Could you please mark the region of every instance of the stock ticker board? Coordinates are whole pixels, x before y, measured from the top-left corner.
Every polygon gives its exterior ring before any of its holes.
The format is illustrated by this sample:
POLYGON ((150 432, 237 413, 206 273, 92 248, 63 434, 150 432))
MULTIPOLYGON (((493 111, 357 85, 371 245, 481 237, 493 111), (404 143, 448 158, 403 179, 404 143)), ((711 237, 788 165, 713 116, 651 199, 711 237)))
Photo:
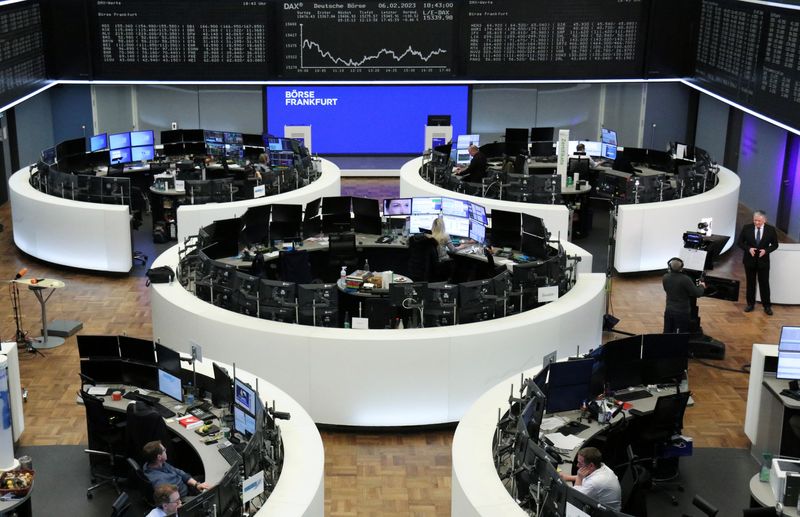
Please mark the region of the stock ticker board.
POLYGON ((0 8, 0 79, 0 105, 4 105, 18 98, 34 91, 45 84, 46 76, 42 23, 39 1, 7 5, 0 8))
POLYGON ((269 10, 267 1, 171 0, 92 0, 90 14, 94 75, 96 79, 134 79, 167 80, 195 79, 208 80, 256 80, 264 78, 268 67, 269 10))

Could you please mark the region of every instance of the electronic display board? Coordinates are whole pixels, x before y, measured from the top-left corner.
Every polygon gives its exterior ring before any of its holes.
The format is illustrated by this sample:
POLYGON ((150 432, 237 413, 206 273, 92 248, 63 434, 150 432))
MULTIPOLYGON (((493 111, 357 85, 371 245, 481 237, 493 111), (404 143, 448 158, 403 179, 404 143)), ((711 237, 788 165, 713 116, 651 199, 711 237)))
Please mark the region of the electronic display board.
POLYGON ((469 77, 514 78, 546 77, 551 79, 592 77, 603 78, 618 78, 641 77, 643 72, 646 23, 650 0, 574 0, 567 2, 554 2, 550 0, 466 0, 461 25, 462 74, 469 77))
POLYGON ((268 61, 268 37, 270 2, 241 0, 221 2, 217 0, 91 0, 89 4, 90 30, 92 41, 92 60, 95 79, 179 80, 183 79, 234 80, 263 79, 267 73, 268 61))
POLYGON ((280 41, 282 56, 281 76, 292 79, 341 78, 357 79, 378 78, 445 78, 453 76, 455 56, 455 23, 456 2, 427 1, 377 2, 370 1, 353 3, 335 2, 283 2, 280 16, 280 41))
POLYGON ((0 40, 3 44, 0 48, 0 106, 5 105, 45 85, 46 73, 43 38, 42 20, 39 1, 31 1, 0 6, 0 40))

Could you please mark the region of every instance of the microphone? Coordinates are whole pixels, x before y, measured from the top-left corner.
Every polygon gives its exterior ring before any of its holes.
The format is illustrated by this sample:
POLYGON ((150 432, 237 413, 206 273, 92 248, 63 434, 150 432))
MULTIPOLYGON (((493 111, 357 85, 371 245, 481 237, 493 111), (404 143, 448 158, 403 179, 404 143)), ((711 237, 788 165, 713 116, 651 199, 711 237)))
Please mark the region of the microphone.
POLYGON ((17 280, 21 278, 28 272, 28 268, 26 267, 24 267, 18 271, 15 276, 14 280, 17 280))

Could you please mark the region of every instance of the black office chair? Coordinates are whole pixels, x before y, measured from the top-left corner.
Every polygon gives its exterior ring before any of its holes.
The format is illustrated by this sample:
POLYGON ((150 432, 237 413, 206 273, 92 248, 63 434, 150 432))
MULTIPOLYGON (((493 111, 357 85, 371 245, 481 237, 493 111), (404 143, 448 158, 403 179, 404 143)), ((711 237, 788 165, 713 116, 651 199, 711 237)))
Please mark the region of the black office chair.
MULTIPOLYGON (((702 497, 696 494, 693 499, 692 504, 702 512, 705 516, 710 517, 715 517, 718 513, 718 509, 702 497)), ((683 517, 692 517, 689 515, 684 513, 683 517)))
POLYGON ((356 246, 356 237, 354 233, 343 233, 341 234, 331 234, 329 237, 329 246, 328 267, 325 280, 329 282, 333 282, 337 280, 342 266, 346 267, 349 272, 357 268, 359 261, 356 246))
POLYGON ((415 234, 409 240, 409 256, 407 269, 410 277, 413 281, 432 281, 436 280, 438 269, 438 257, 437 242, 433 239, 423 234, 415 234))
POLYGON ((128 494, 126 492, 122 492, 114 502, 112 505, 111 517, 123 517, 127 514, 130 509, 131 505, 128 494))
POLYGON ((639 460, 634 454, 630 446, 627 447, 628 456, 628 461, 624 473, 620 479, 621 493, 621 509, 624 513, 641 517, 647 517, 646 490, 650 485, 650 475, 642 465, 640 465, 639 460))
MULTIPOLYGON (((647 420, 646 426, 638 436, 641 444, 652 451, 651 464, 651 472, 654 488, 668 489, 671 485, 667 482, 678 478, 678 457, 669 458, 663 457, 663 451, 671 442, 671 437, 681 433, 685 411, 691 392, 684 392, 676 394, 659 397, 654 410, 647 420)), ((670 495, 673 506, 678 504, 677 497, 670 495)), ((679 484, 672 484, 681 492, 684 488, 679 484)))
POLYGON ((124 435, 125 427, 124 423, 119 423, 116 418, 108 413, 103 406, 103 400, 82 390, 78 393, 83 401, 86 413, 89 442, 90 446, 97 446, 102 447, 106 450, 88 448, 84 451, 91 456, 103 457, 108 459, 109 473, 100 473, 95 467, 94 462, 91 462, 91 480, 94 484, 87 489, 86 496, 91 499, 95 490, 108 485, 112 486, 118 494, 122 492, 118 485, 126 479, 117 475, 117 460, 125 461, 125 456, 120 454, 124 446, 124 435))
POLYGON ((137 401, 128 405, 126 411, 125 444, 126 457, 135 459, 140 463, 144 461, 142 449, 146 443, 158 440, 168 451, 168 455, 171 451, 171 437, 163 417, 151 406, 144 402, 137 401))
POLYGON ((133 486, 139 493, 143 501, 149 506, 154 506, 154 489, 150 481, 145 474, 143 469, 143 465, 135 460, 134 458, 128 457, 127 462, 132 475, 133 486))
POLYGON ((302 283, 312 283, 312 275, 308 250, 296 250, 294 251, 283 251, 279 252, 279 274, 280 280, 289 282, 302 283))

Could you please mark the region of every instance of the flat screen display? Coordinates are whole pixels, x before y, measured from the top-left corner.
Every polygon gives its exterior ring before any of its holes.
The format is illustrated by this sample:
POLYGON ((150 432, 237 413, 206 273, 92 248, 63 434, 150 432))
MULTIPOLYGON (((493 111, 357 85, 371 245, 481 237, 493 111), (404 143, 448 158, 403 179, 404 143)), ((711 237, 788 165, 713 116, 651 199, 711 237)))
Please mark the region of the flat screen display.
POLYGON ((247 413, 238 406, 234 406, 234 431, 246 436, 251 436, 255 434, 256 426, 256 422, 255 417, 247 413))
POLYGON ((147 145, 143 146, 132 147, 130 151, 131 153, 131 162, 146 161, 150 161, 154 160, 155 156, 155 149, 153 145, 147 145))
POLYGON ((118 340, 122 358, 137 361, 149 363, 155 363, 155 358, 153 344, 150 340, 135 338, 127 336, 119 336, 118 340))
POLYGON ((433 221, 439 216, 436 214, 419 214, 415 215, 411 215, 409 221, 410 233, 414 234, 416 233, 420 233, 420 229, 422 229, 430 231, 432 227, 433 221))
POLYGON ((794 326, 782 326, 778 355, 777 378, 781 379, 796 380, 800 379, 800 327, 794 326))
POLYGON ((234 378, 234 402, 239 406, 247 410, 250 414, 255 415, 256 411, 256 395, 254 390, 244 382, 237 378, 234 378))
POLYGON ((398 198, 394 199, 383 199, 383 212, 385 216, 402 215, 411 215, 412 211, 412 198, 398 198))
POLYGON ((358 86, 299 86, 266 86, 267 129, 270 134, 282 134, 285 125, 312 125, 314 133, 314 152, 322 154, 420 154, 424 146, 424 129, 429 113, 447 113, 451 115, 454 134, 467 133, 468 86, 413 86, 409 85, 391 86, 376 85, 358 86))
POLYGON ((154 145, 154 132, 151 130, 141 130, 139 131, 134 131, 130 132, 130 145, 133 146, 154 145))
POLYGON ((470 206, 470 202, 463 200, 443 197, 441 206, 443 215, 462 217, 469 217, 470 206))
POLYGON ((111 165, 129 163, 132 161, 131 152, 131 148, 127 147, 123 148, 117 149, 112 149, 109 155, 111 165))
POLYGON ((108 148, 108 137, 107 133, 100 133, 102 134, 95 135, 90 138, 90 152, 94 152, 108 148))
POLYGON ((442 209, 442 197, 415 197, 412 201, 412 215, 427 214, 439 214, 442 209))
POLYGON ((486 229, 485 225, 471 219, 469 229, 469 238, 481 244, 485 243, 485 233, 486 229))
POLYGON ((108 139, 109 147, 111 150, 130 147, 131 143, 131 138, 129 132, 125 132, 123 133, 111 134, 108 139))
POLYGON ((179 353, 157 342, 156 347, 156 357, 158 368, 166 371, 175 375, 179 375, 181 370, 180 357, 179 353))
POLYGON ((158 390, 162 393, 180 402, 183 402, 181 379, 164 370, 158 369, 158 390))
POLYGON ((470 203, 470 218, 484 225, 488 225, 488 218, 486 210, 484 206, 474 203, 470 203))
POLYGON ((470 235, 470 219, 466 217, 448 216, 444 215, 442 216, 445 228, 448 234, 452 236, 467 237, 470 235))

